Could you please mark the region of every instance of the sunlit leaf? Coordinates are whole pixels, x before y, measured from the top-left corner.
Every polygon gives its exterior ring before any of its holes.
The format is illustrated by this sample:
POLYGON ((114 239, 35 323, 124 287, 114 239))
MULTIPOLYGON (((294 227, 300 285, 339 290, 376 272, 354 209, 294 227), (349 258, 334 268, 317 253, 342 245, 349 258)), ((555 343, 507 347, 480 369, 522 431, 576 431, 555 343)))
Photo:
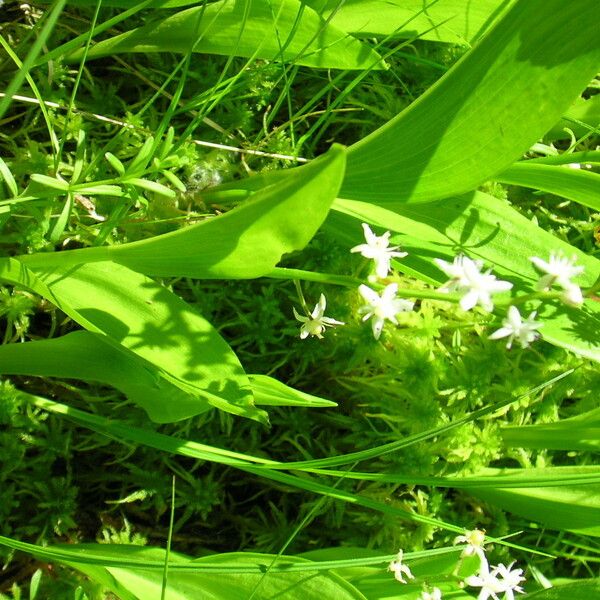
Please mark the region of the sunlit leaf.
POLYGON ((0 346, 0 374, 27 375, 76 379, 91 382, 99 382, 116 388, 145 410, 151 419, 158 422, 169 422, 207 411, 212 407, 204 398, 186 393, 163 378, 158 368, 123 348, 109 342, 106 337, 86 331, 77 331, 59 338, 22 343, 9 344, 0 346))
POLYGON ((509 426, 500 429, 504 445, 535 449, 598 451, 600 447, 600 408, 592 411, 585 412, 579 415, 553 423, 545 423, 523 426, 509 426))
POLYGON ((257 192, 251 200, 224 214, 174 232, 127 244, 62 252, 30 255, 18 258, 32 269, 78 264, 94 261, 112 261, 148 275, 163 276, 183 276, 201 278, 255 278, 269 273, 284 254, 304 248, 322 224, 337 193, 342 180, 345 164, 345 150, 335 145, 327 154, 303 167, 287 171, 278 183, 257 192))
MULTIPOLYGON (((473 258, 479 258, 493 268, 495 275, 515 283, 515 290, 533 292, 539 275, 529 258, 535 256, 547 259, 551 251, 562 251, 567 257, 575 256, 585 270, 578 282, 583 286, 592 286, 600 275, 600 262, 546 232, 521 215, 507 203, 479 191, 459 197, 428 204, 389 204, 390 210, 368 203, 337 199, 334 205, 335 211, 328 220, 326 228, 349 248, 357 243, 361 235, 360 222, 364 221, 399 234, 393 240, 401 245, 409 254, 398 266, 402 271, 436 285, 446 282, 446 276, 434 265, 433 258, 441 258, 450 261, 461 252, 473 258)), ((600 303, 590 298, 581 309, 572 308, 555 301, 535 306, 543 323, 542 336, 549 342, 600 362, 600 303)))
POLYGON ((600 175, 581 169, 556 166, 525 161, 516 163, 496 176, 495 180, 505 184, 518 185, 543 191, 572 200, 596 210, 600 210, 600 175))
POLYGON ((468 44, 479 38, 514 0, 479 0, 475 2, 466 2, 462 0, 440 0, 436 1, 410 0, 346 0, 342 3, 338 0, 309 0, 308 4, 319 10, 324 17, 330 17, 336 26, 357 36, 393 35, 402 38, 418 37, 426 40, 458 44, 468 44))
MULTIPOLYGON (((235 0, 222 0, 217 2, 186 9, 166 17, 162 16, 150 24, 104 40, 93 46, 88 54, 89 59, 126 52, 173 52, 186 53, 192 49, 196 53, 231 55, 289 62, 314 67, 344 69, 382 69, 383 65, 380 56, 367 45, 326 21, 316 11, 297 0, 272 0, 268 2, 239 2, 235 0)), ((81 52, 77 52, 69 57, 75 60, 81 58, 81 52)))
POLYGON ((343 198, 381 203, 420 202, 444 198, 466 192, 492 178, 524 154, 564 113, 596 73, 600 62, 600 38, 597 27, 600 17, 600 2, 564 2, 560 0, 528 0, 514 5, 496 25, 437 83, 399 115, 349 149, 347 174, 341 192, 343 198))

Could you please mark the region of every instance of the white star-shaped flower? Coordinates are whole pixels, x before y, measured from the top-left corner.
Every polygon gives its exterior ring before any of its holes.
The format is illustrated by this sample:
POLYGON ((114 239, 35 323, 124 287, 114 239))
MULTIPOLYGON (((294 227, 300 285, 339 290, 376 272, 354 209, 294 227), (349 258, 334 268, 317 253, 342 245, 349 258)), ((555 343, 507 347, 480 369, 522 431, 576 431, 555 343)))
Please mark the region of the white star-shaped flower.
POLYGON ((388 567, 388 570, 394 573, 395 579, 401 583, 407 584, 407 582, 404 578, 405 575, 409 579, 415 579, 410 569, 407 565, 403 564, 403 551, 400 549, 395 559, 391 561, 388 567))
POLYGON ((365 321, 372 317, 372 329, 375 339, 379 339, 385 320, 398 324, 396 317, 398 313, 411 311, 414 306, 414 302, 396 297, 398 286, 395 282, 386 286, 381 295, 376 292, 364 284, 359 286, 359 292, 367 304, 361 307, 358 311, 364 315, 362 320, 365 321))
POLYGON ((364 223, 362 225, 366 242, 367 243, 358 245, 352 248, 351 252, 359 252, 363 257, 374 260, 377 277, 384 278, 389 274, 391 258, 402 258, 408 255, 406 252, 398 252, 398 246, 389 247, 390 232, 388 231, 381 236, 377 236, 373 233, 368 224, 364 223))
POLYGON ((304 339, 309 336, 315 336, 322 340, 325 327, 332 327, 338 325, 344 325, 344 323, 328 317, 324 316, 324 312, 326 307, 326 300, 325 295, 321 294, 318 302, 310 315, 306 316, 300 315, 293 307, 293 312, 296 319, 303 323, 301 327, 300 338, 304 339))
POLYGON ((458 255, 451 264, 441 259, 434 259, 434 261, 451 279, 439 289, 445 291, 456 291, 463 294, 459 304, 463 310, 467 311, 479 304, 485 311, 492 312, 494 305, 490 295, 510 290, 514 285, 510 282, 499 280, 489 271, 482 273, 483 262, 479 260, 473 260, 463 255, 458 255))
POLYGON ((567 258, 560 252, 551 252, 549 261, 547 262, 538 257, 530 257, 530 259, 539 270, 545 273, 540 279, 537 285, 537 290, 549 290, 554 284, 563 289, 563 293, 560 298, 567 304, 574 306, 580 306, 583 302, 583 297, 580 287, 572 282, 570 279, 584 272, 584 267, 575 265, 578 257, 567 258))
POLYGON ((468 544, 461 554, 461 558, 477 555, 480 559, 481 567, 487 569, 488 565, 484 547, 485 535, 483 531, 476 529, 472 530, 466 531, 464 535, 457 536, 453 541, 454 544, 464 543, 468 544))
POLYGON ((502 327, 490 335, 488 339, 496 340, 501 338, 508 337, 506 347, 510 349, 515 338, 517 339, 522 348, 526 348, 540 335, 536 330, 544 324, 535 321, 536 311, 531 312, 527 319, 523 319, 517 307, 510 305, 507 316, 502 323, 502 327))
POLYGON ((440 589, 435 586, 430 592, 423 590, 418 600, 442 600, 442 593, 440 589))
POLYGON ((522 575, 522 569, 511 570, 513 563, 507 566, 500 564, 489 571, 487 565, 481 569, 479 575, 468 577, 465 581, 467 585, 482 588, 476 600, 487 600, 491 596, 494 600, 498 600, 498 594, 504 594, 504 600, 514 600, 514 592, 523 593, 525 592, 519 584, 526 579, 522 575))

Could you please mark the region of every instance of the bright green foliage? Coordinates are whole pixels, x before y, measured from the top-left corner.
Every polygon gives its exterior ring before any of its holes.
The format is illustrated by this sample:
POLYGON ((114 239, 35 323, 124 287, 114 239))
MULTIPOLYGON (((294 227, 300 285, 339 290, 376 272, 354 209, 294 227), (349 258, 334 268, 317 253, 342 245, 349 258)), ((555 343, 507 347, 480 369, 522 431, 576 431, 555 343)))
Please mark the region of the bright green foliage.
POLYGON ((478 39, 504 11, 512 4, 515 0, 480 0, 476 3, 466 3, 461 0, 444 0, 424 3, 420 0, 347 0, 343 3, 333 0, 309 0, 308 4, 323 12, 324 16, 331 17, 333 24, 359 37, 383 35, 391 35, 404 38, 415 38, 455 44, 468 44, 478 39))
POLYGON ((480 590, 461 584, 481 567, 478 558, 453 545, 455 536, 474 528, 485 530, 488 561, 523 567, 529 594, 551 582, 574 594, 595 589, 588 579, 598 559, 597 425, 600 345, 597 119, 595 113, 599 54, 596 4, 580 1, 381 2, 377 0, 232 2, 191 3, 187 0, 89 2, 58 2, 47 9, 37 6, 2 24, 0 123, 0 326, 0 371, 11 376, 0 384, 0 530, 7 595, 54 600, 177 598, 263 598, 280 597, 417 598, 439 586, 445 597, 474 598, 480 590), (494 297, 495 309, 463 311, 458 305, 464 282, 450 281, 451 293, 433 289, 448 280, 435 258, 451 261, 461 252, 515 286, 494 297), (540 292, 532 256, 547 260, 557 250, 578 264, 572 282, 583 289, 582 307, 563 305, 564 278, 540 292), (373 338, 361 283, 380 291, 393 283, 412 309, 386 319, 380 339, 373 338), (373 234, 409 253, 377 280, 371 259, 350 250, 365 241, 360 223, 371 223, 373 234), (489 339, 518 305, 524 316, 537 309, 542 339, 489 339), (402 585, 387 568, 405 558, 417 578, 402 585), (301 340, 298 313, 317 322, 301 340))
POLYGON ((559 0, 530 0, 517 3, 473 49, 434 86, 408 109, 369 136, 353 145, 349 150, 347 175, 340 194, 343 198, 373 202, 378 204, 431 201, 467 192, 499 173, 526 152, 558 119, 596 73, 600 59, 600 47, 596 25, 600 17, 600 4, 582 1, 565 4, 559 0))
MULTIPOLYGON (((521 162, 515 164, 495 177, 497 181, 508 184, 522 186, 544 191, 565 198, 578 202, 595 210, 600 210, 600 175, 585 170, 564 168, 564 166, 556 166, 540 164, 528 164, 528 162, 521 162)), ((575 166, 581 166, 577 162, 575 166)))
POLYGON ((185 276, 201 278, 255 278, 269 273, 284 254, 303 248, 314 235, 325 218, 341 184, 345 165, 345 151, 340 147, 334 147, 323 157, 307 166, 291 171, 276 185, 260 191, 252 200, 226 214, 174 232, 142 241, 116 246, 87 249, 50 255, 23 256, 21 260, 30 268, 41 269, 53 264, 68 266, 93 261, 112 261, 149 275, 166 276, 185 276))
POLYGON ((505 444, 509 446, 515 446, 534 449, 586 450, 594 451, 600 447, 600 408, 576 416, 553 423, 543 423, 534 425, 506 427, 502 429, 502 437, 505 444))
MULTIPOLYGON (((217 2, 188 9, 166 18, 161 17, 156 22, 108 39, 96 45, 88 54, 89 58, 127 52, 190 52, 229 55, 289 62, 320 68, 355 69, 383 68, 381 57, 369 47, 321 18, 319 14, 297 0, 276 0, 268 3, 260 2, 242 3, 231 0, 217 2)), ((81 53, 75 53, 70 58, 74 60, 81 58, 81 53)))

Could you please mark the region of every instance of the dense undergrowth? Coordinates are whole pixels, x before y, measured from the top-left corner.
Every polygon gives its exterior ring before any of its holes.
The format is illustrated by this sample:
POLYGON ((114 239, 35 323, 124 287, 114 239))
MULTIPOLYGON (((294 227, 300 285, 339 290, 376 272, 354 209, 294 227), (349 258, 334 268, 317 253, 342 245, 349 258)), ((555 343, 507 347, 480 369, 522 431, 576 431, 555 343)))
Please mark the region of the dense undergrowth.
MULTIPOLYGON (((423 294, 412 311, 398 314, 398 326, 387 325, 379 341, 360 317, 361 298, 355 288, 324 278, 312 282, 269 277, 241 279, 155 276, 156 281, 182 298, 217 329, 248 373, 266 374, 303 392, 338 403, 334 408, 267 406, 270 427, 214 408, 178 422, 158 424, 116 388, 92 381, 14 374, 0 385, 0 535, 42 546, 85 542, 148 545, 196 556, 239 551, 296 554, 336 547, 371 549, 385 555, 451 546, 457 532, 440 528, 432 519, 460 528, 484 530, 492 539, 508 537, 518 548, 495 544, 488 554, 492 563, 518 561, 539 590, 547 582, 597 576, 598 542, 579 527, 556 527, 476 490, 427 484, 427 479, 479 476, 488 468, 523 469, 594 465, 598 447, 542 447, 510 443, 510 427, 554 423, 599 410, 600 371, 588 352, 572 352, 542 339, 522 348, 488 338, 501 319, 484 311, 464 311, 454 302, 423 294), (407 483, 337 476, 328 482, 336 488, 408 513, 394 515, 304 490, 223 464, 176 455, 96 432, 30 402, 37 395, 119 423, 256 457, 289 462, 334 457, 391 443, 467 419, 461 426, 370 460, 368 470, 382 477, 401 473, 407 483), (346 324, 318 337, 301 338, 292 308, 313 307, 323 292, 327 298, 327 313, 346 324), (505 407, 470 421, 470 413, 504 401, 505 407)), ((125 244, 176 231, 223 214, 248 201, 237 193, 214 195, 217 185, 294 167, 325 153, 333 143, 350 146, 386 123, 433 86, 468 50, 463 46, 380 36, 365 41, 385 57, 388 68, 341 71, 266 60, 193 53, 184 64, 177 53, 119 54, 86 62, 84 69, 60 56, 34 70, 0 120, 0 153, 6 200, 12 197, 7 171, 25 201, 0 203, 1 256, 10 257, 125 244), (134 182, 119 172, 147 152, 150 135, 156 138, 147 165, 134 182), (66 197, 56 180, 72 178, 83 186, 66 197), (119 194, 88 192, 82 182, 118 187, 119 194)), ((600 255, 598 210, 552 194, 496 182, 483 182, 480 189, 591 258, 600 255)), ((27 597, 30 581, 39 598, 111 598, 103 585, 66 567, 3 546, 0 591, 9 598, 27 597)), ((55 339, 81 329, 81 324, 35 292, 7 282, 0 290, 3 345, 55 339)), ((360 219, 345 239, 328 220, 304 249, 285 255, 280 267, 368 280, 367 261, 349 250, 360 241, 360 219)), ((0 80, 3 93, 18 72, 16 55, 23 59, 52 9, 6 2, 2 7, 0 80)), ((67 5, 52 29, 43 53, 89 30, 95 8, 67 5)), ((528 158, 597 150, 598 136, 592 125, 584 135, 566 134, 544 139, 527 154, 528 158)), ((402 287, 431 290, 432 278, 415 282, 414 270, 398 268, 390 277, 402 287)), ((125 21, 127 28, 144 25, 154 12, 151 8, 125 21)), ((598 514, 596 481, 587 506, 598 514)), ((582 92, 585 99, 596 96, 597 79, 582 92)), ((118 9, 102 8, 101 22, 119 14, 118 9)), ((580 168, 597 173, 598 157, 580 168)), ((309 482, 319 475, 295 472, 309 482)), ((348 471, 366 470, 357 460, 348 471)))

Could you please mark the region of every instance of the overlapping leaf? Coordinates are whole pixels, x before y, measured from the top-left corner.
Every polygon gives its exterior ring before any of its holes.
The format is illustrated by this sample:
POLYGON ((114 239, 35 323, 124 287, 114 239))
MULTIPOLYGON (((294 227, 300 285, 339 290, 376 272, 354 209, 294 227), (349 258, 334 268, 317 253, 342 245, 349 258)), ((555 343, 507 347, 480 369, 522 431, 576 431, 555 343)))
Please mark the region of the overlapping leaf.
MULTIPOLYGON (((502 488, 500 480, 498 488, 466 488, 469 492, 502 508, 503 509, 544 525, 552 529, 568 530, 600 538, 600 484, 548 487, 540 487, 533 485, 528 488, 502 488)), ((532 477, 537 472, 575 474, 590 471, 599 471, 598 467, 554 467, 542 469, 512 470, 487 469, 490 475, 498 474, 504 476, 512 472, 526 471, 527 476, 532 477)))
POLYGON ((495 177, 496 181, 503 183, 532 188, 546 192, 572 200, 596 210, 600 210, 600 175, 580 169, 524 161, 516 163, 495 177))
MULTIPOLYGON (((56 267, 39 268, 34 272, 14 259, 6 259, 0 263, 0 279, 27 287, 52 302, 87 330, 104 336, 115 348, 102 350, 107 361, 124 361, 119 368, 158 372, 164 381, 157 382, 155 392, 142 404, 156 421, 171 421, 186 418, 205 411, 208 404, 226 411, 266 422, 266 414, 253 406, 250 383, 233 351, 210 324, 179 297, 149 278, 119 265, 103 263, 76 266, 67 270, 56 267), (143 358, 136 366, 128 351, 143 358), (161 389, 166 390, 162 401, 158 393, 161 389)), ((117 381, 102 373, 99 365, 97 380, 116 385, 117 381)), ((102 342, 90 337, 91 351, 102 342)), ((81 344, 85 341, 80 337, 77 342, 81 344)), ((69 348, 75 352, 72 341, 69 348)), ((135 393, 132 400, 140 397, 135 393)))
POLYGON ((334 25, 357 36, 392 35, 402 38, 418 37, 425 40, 457 44, 468 44, 479 38, 514 0, 479 0, 473 3, 462 0, 439 0, 435 1, 411 0, 347 0, 343 2, 336 0, 309 0, 308 4, 312 6, 325 17, 331 19, 334 25))
MULTIPOLYGON (((359 221, 364 221, 399 233, 395 240, 410 253, 402 262, 402 271, 434 284, 442 284, 447 278, 432 262, 437 257, 449 260, 461 252, 492 265, 496 274, 515 283, 517 289, 532 291, 540 275, 529 260, 533 255, 547 259, 550 251, 561 251, 568 256, 575 255, 585 271, 578 282, 585 286, 592 286, 600 275, 600 262, 546 232, 521 215, 506 203, 480 192, 434 203, 407 205, 402 203, 390 204, 391 211, 369 203, 344 200, 337 200, 333 208, 357 220, 353 221, 333 214, 327 224, 330 231, 350 247, 355 244, 360 232, 359 221)), ((545 340, 600 362, 600 303, 590 298, 581 309, 570 308, 555 302, 549 302, 537 307, 544 325, 541 332, 545 340)))
POLYGON ((21 256, 20 260, 32 269, 71 265, 94 261, 112 261, 148 275, 163 276, 183 276, 201 278, 255 278, 269 273, 284 254, 301 249, 310 241, 324 220, 341 184, 345 165, 345 150, 335 145, 327 154, 305 166, 286 172, 279 182, 257 192, 251 200, 225 214, 165 235, 118 246, 91 248, 58 253, 21 256))
MULTIPOLYGON (((126 52, 175 52, 186 53, 193 48, 193 52, 231 55, 289 62, 319 68, 354 69, 380 69, 384 66, 380 56, 367 45, 321 18, 318 13, 298 0, 272 0, 268 2, 241 2, 234 0, 222 0, 181 11, 167 17, 162 16, 154 22, 147 25, 107 39, 95 45, 88 54, 88 59, 126 52)), ((79 59, 81 54, 77 51, 70 58, 79 59)))
POLYGON ((514 5, 486 36, 435 85, 397 117, 349 149, 347 174, 342 189, 341 197, 384 204, 399 202, 422 202, 448 197, 469 191, 493 177, 514 162, 554 125, 596 73, 600 62, 600 38, 597 34, 597 24, 600 19, 600 4, 593 2, 563 2, 559 0, 529 0, 514 5))

